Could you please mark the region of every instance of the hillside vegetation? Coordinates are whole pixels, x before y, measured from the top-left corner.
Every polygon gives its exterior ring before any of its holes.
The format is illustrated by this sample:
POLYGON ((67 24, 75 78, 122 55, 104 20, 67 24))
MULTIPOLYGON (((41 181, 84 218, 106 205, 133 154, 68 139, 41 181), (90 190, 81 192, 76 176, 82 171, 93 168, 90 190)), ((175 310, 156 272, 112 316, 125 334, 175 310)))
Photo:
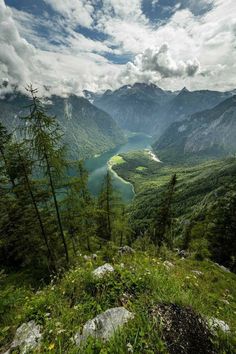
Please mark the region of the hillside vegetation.
MULTIPOLYGON (((131 353, 168 353, 168 347, 174 346, 183 353, 207 353, 196 348, 191 350, 181 348, 181 344, 176 337, 165 341, 160 321, 154 310, 159 304, 174 304, 180 308, 190 307, 203 318, 208 319, 213 317, 224 321, 230 326, 231 332, 225 333, 219 331, 219 336, 213 335, 212 339, 217 353, 233 353, 236 342, 236 324, 235 320, 236 304, 236 276, 231 273, 227 273, 209 261, 199 262, 192 259, 183 260, 171 254, 156 257, 145 242, 136 246, 143 249, 133 255, 120 257, 114 247, 107 251, 101 253, 97 260, 86 260, 80 255, 76 256, 74 267, 62 277, 52 277, 49 285, 42 285, 36 288, 30 287, 30 274, 20 273, 16 276, 1 274, 0 306, 1 326, 1 348, 7 348, 13 337, 16 329, 21 323, 33 320, 42 327, 43 337, 40 349, 41 353, 131 353), (78 349, 73 339, 76 333, 81 330, 85 322, 106 310, 118 306, 123 306, 134 314, 134 318, 107 343, 91 338, 78 349), (92 270, 103 264, 104 260, 110 261, 116 271, 102 279, 95 279, 92 275, 92 270), (173 267, 169 269, 164 261, 167 256, 173 267)), ((192 328, 187 328, 185 335, 190 342, 194 339, 189 336, 192 328)), ((204 342, 204 337, 195 339, 197 343, 204 342)))
POLYGON ((121 155, 125 163, 112 166, 118 174, 133 184, 136 192, 136 197, 130 209, 130 217, 132 221, 134 229, 137 234, 148 232, 152 234, 155 223, 158 216, 158 211, 164 202, 163 197, 168 186, 169 181, 172 175, 176 173, 177 181, 176 188, 172 202, 171 219, 171 235, 177 247, 191 247, 190 242, 192 239, 192 247, 198 247, 209 251, 212 255, 213 259, 235 269, 235 262, 236 246, 234 234, 235 234, 235 201, 236 195, 235 191, 236 175, 236 158, 218 160, 206 161, 200 164, 189 164, 191 163, 169 165, 164 163, 158 163, 152 160, 147 152, 134 152, 121 155))

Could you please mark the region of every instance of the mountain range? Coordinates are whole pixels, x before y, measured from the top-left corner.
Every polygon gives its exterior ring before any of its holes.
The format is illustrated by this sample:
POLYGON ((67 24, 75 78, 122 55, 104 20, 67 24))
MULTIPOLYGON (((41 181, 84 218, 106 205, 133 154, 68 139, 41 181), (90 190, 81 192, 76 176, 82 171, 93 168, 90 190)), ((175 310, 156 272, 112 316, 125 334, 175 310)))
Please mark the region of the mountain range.
MULTIPOLYGON (((56 96, 52 96, 45 104, 46 109, 50 115, 56 116, 64 133, 64 140, 67 145, 72 156, 82 158, 87 158, 111 149, 125 142, 125 137, 122 131, 108 114, 90 103, 87 99, 73 95, 66 98, 56 96)), ((5 98, 0 100, 0 121, 11 131, 16 127, 19 122, 19 116, 23 116, 29 113, 28 107, 30 103, 29 97, 16 91, 16 93, 6 95, 5 98)))
POLYGON ((196 112, 212 108, 221 102, 233 95, 233 92, 224 92, 203 90, 195 91, 188 91, 185 87, 180 91, 173 92, 164 90, 153 84, 148 85, 141 83, 137 83, 132 86, 128 85, 124 86, 114 91, 109 90, 100 95, 91 93, 86 90, 85 94, 96 106, 110 114, 121 128, 133 131, 144 132, 159 137, 172 122, 186 119, 190 115, 196 112))
POLYGON ((165 156, 165 158, 173 158, 190 155, 201 156, 199 155, 220 156, 232 154, 236 153, 236 95, 225 100, 213 108, 196 113, 190 116, 185 120, 173 123, 157 141, 153 146, 154 150, 161 156, 165 156))
MULTIPOLYGON (((56 116, 62 128, 66 142, 72 155, 81 158, 87 158, 110 150, 126 141, 124 130, 134 132, 142 132, 153 136, 156 141, 153 146, 159 156, 167 153, 169 157, 200 153, 213 153, 219 155, 232 153, 236 152, 236 143, 234 138, 236 133, 235 112, 235 91, 222 92, 205 90, 190 91, 185 88, 177 92, 166 91, 153 84, 137 83, 133 85, 126 85, 114 91, 108 90, 103 93, 95 93, 84 90, 84 97, 79 97, 75 95, 71 95, 66 98, 53 95, 44 102, 49 114, 56 116)), ((28 114, 26 108, 30 102, 26 95, 16 91, 12 94, 6 94, 4 98, 0 99, 0 120, 10 131, 16 127, 20 115, 28 114)))

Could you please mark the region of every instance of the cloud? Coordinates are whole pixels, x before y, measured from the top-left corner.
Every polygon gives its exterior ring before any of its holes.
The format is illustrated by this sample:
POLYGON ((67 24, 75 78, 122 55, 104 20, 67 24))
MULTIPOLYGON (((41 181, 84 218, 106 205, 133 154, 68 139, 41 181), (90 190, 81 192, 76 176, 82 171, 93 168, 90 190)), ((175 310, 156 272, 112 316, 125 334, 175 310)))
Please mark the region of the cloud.
POLYGON ((162 78, 177 77, 194 76, 199 69, 200 65, 197 59, 190 60, 184 61, 182 60, 178 61, 174 60, 170 53, 169 45, 165 43, 160 46, 162 47, 156 49, 150 48, 146 49, 143 53, 136 56, 134 62, 134 66, 136 66, 138 70, 142 72, 149 71, 158 73, 162 78))
MULTIPOLYGON (((0 0, 0 78, 8 78, 10 82, 17 83, 22 89, 29 81, 40 87, 47 85, 53 93, 63 94, 71 92, 80 94, 83 88, 94 90, 114 89, 123 84, 131 84, 137 81, 153 82, 164 88, 175 90, 186 86, 190 89, 217 89, 222 90, 235 88, 236 79, 236 22, 234 14, 236 10, 236 0, 180 0, 181 7, 176 6, 173 14, 165 21, 155 23, 149 20, 147 12, 142 13, 142 0, 132 0, 127 7, 126 0, 43 0, 55 11, 53 15, 45 12, 40 15, 17 10, 6 6, 3 0, 0 0), (100 39, 93 39, 93 31, 101 33, 100 39), (122 63, 127 59, 127 64, 117 64, 120 58, 122 63), (200 7, 208 8, 202 14, 200 7), (115 57, 116 61, 111 60, 115 57)), ((158 8, 162 2, 158 1, 158 8)))
POLYGON ((35 64, 33 64, 35 52, 34 47, 27 42, 27 41, 20 37, 17 28, 13 19, 12 20, 11 12, 5 5, 4 0, 0 0, 0 49, 1 47, 0 56, 0 79, 9 78, 12 83, 23 82, 27 82, 30 76, 30 68, 35 64))
POLYGON ((92 15, 94 11, 94 8, 91 1, 89 0, 44 0, 44 2, 51 6, 54 10, 60 14, 66 19, 71 22, 69 23, 74 26, 79 25, 86 27, 91 27, 93 20, 92 15))

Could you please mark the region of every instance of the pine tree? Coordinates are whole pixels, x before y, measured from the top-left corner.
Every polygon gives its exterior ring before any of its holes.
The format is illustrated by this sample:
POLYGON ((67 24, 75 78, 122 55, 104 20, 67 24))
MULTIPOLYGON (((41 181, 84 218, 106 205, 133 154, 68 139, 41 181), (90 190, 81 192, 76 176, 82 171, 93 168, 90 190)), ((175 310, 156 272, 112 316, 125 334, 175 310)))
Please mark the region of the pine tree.
POLYGON ((177 177, 175 173, 171 178, 171 179, 167 187, 167 189, 164 193, 161 201, 160 206, 157 211, 157 215, 154 224, 153 238, 153 242, 159 247, 164 243, 166 243, 170 248, 172 245, 172 237, 171 233, 172 221, 172 206, 175 189, 177 182, 177 177))
POLYGON ((47 115, 41 101, 37 98, 37 90, 30 86, 28 90, 32 98, 32 103, 30 107, 30 115, 21 118, 25 123, 25 129, 26 139, 30 146, 33 154, 38 160, 40 164, 43 168, 48 179, 52 195, 59 232, 63 244, 67 265, 69 262, 69 256, 67 244, 63 228, 60 210, 56 192, 56 177, 60 175, 65 167, 64 152, 64 147, 61 143, 62 133, 55 117, 47 115))
POLYGON ((98 197, 98 214, 99 212, 98 221, 98 228, 97 232, 99 237, 104 240, 109 241, 113 240, 112 239, 112 221, 113 217, 114 195, 111 176, 109 171, 107 171, 107 173, 104 179, 103 185, 100 193, 98 197))

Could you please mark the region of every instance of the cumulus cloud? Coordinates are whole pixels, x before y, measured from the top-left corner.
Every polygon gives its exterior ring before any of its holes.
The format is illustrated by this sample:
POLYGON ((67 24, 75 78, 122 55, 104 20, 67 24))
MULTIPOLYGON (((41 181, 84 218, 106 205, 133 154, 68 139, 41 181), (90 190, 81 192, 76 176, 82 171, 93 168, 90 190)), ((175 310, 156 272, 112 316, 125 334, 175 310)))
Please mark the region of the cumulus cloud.
POLYGON ((134 62, 134 66, 136 66, 138 70, 142 72, 149 71, 158 73, 162 78, 176 77, 187 76, 194 76, 199 69, 200 64, 197 59, 189 60, 185 61, 181 60, 177 61, 171 56, 169 47, 167 43, 163 43, 160 48, 149 48, 145 50, 142 54, 136 56, 134 62))
POLYGON ((17 28, 11 15, 11 11, 6 7, 4 1, 0 0, 0 49, 1 47, 0 56, 0 79, 9 78, 12 83, 25 82, 29 79, 31 69, 34 65, 34 59, 35 51, 33 46, 28 43, 25 39, 21 38, 18 32, 17 28))
MULTIPOLYGON (((148 14, 144 15, 142 9, 142 0, 133 0, 127 5, 127 0, 40 0, 50 5, 56 12, 51 17, 46 13, 38 16, 7 7, 3 0, 0 0, 0 78, 8 78, 10 82, 14 82, 23 87, 27 83, 32 82, 38 86, 50 86, 51 93, 60 93, 71 92, 80 94, 83 88, 94 90, 114 89, 123 84, 131 84, 137 81, 148 82, 153 82, 164 88, 175 90, 186 86, 190 89, 217 89, 222 90, 235 88, 236 79, 236 22, 234 14, 236 10, 236 0, 180 0, 181 7, 176 6, 172 15, 164 22, 153 23, 148 18, 148 14), (77 32, 78 25, 85 27, 91 31, 102 32, 101 40, 96 40, 82 32, 77 32), (128 64, 117 64, 120 57, 122 62, 127 58, 128 64), (201 13, 201 7, 208 10, 201 13), (107 60, 115 57, 117 61, 107 60)), ((153 1, 160 7, 162 2, 153 1)))

